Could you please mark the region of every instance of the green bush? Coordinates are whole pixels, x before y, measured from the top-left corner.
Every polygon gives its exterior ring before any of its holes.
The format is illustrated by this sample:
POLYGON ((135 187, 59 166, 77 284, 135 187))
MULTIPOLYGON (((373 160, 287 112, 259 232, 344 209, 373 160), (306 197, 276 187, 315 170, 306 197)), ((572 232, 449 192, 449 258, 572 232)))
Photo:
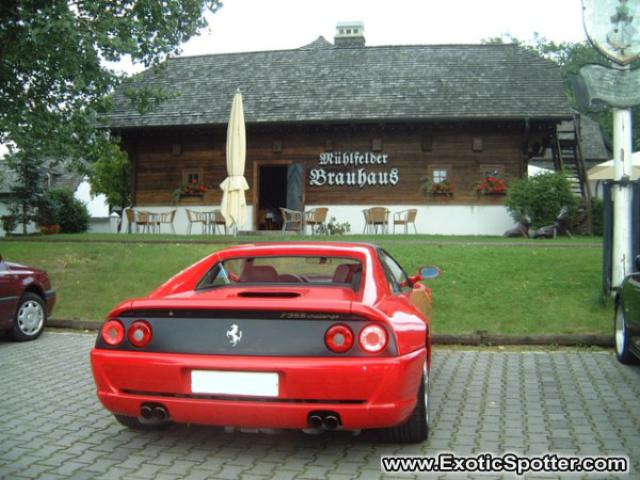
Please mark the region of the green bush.
POLYGON ((351 227, 348 222, 338 223, 335 217, 331 217, 329 222, 325 225, 319 225, 316 230, 318 234, 337 235, 349 234, 351 227))
POLYGON ((37 224, 42 225, 58 225, 60 222, 60 204, 51 196, 46 194, 38 201, 37 211, 34 219, 37 224))
POLYGON ((328 228, 329 235, 338 235, 349 234, 351 227, 349 222, 338 223, 335 217, 332 217, 327 225, 327 230, 328 228))
POLYGON ((90 217, 85 204, 73 196, 73 192, 66 189, 58 189, 50 192, 52 199, 59 205, 59 224, 63 233, 79 233, 88 231, 90 217))
POLYGON ((545 225, 553 224, 563 205, 567 205, 573 214, 575 208, 576 198, 572 192, 570 184, 566 177, 560 173, 547 173, 524 179, 513 181, 507 195, 506 205, 512 217, 518 223, 526 214, 531 220, 533 227, 538 228, 545 225))
POLYGON ((18 216, 14 213, 10 213, 1 217, 0 218, 4 230, 7 235, 12 233, 18 225, 18 216))

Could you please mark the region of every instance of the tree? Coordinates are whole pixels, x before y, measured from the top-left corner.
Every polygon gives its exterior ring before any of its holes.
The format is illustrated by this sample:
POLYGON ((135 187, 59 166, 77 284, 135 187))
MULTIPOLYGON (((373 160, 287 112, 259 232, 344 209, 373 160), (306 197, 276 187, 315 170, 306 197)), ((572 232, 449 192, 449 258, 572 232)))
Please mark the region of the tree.
MULTIPOLYGON (((586 104, 577 91, 580 87, 580 81, 579 72, 582 67, 588 64, 594 64, 609 65, 608 60, 593 47, 590 42, 553 42, 535 33, 532 42, 524 42, 508 34, 501 37, 493 37, 482 41, 487 44, 498 44, 511 43, 519 45, 533 53, 559 65, 566 87, 567 94, 572 108, 582 113, 586 114, 597 122, 608 139, 612 139, 612 113, 610 108, 606 106, 600 106, 597 110, 586 104)), ((634 149, 640 149, 640 108, 632 108, 634 136, 634 149)), ((635 62, 631 68, 640 67, 640 62, 635 62)))
POLYGON ((89 176, 93 194, 105 194, 108 204, 121 211, 132 204, 131 164, 126 153, 122 152, 117 146, 112 146, 110 155, 105 155, 92 165, 90 171, 89 176))
POLYGON ((88 230, 90 218, 88 210, 85 204, 74 197, 74 193, 68 189, 58 189, 50 192, 50 197, 54 203, 58 205, 59 211, 59 222, 62 233, 81 233, 88 230))
POLYGON ((11 152, 7 157, 7 162, 10 168, 16 172, 16 180, 11 190, 15 202, 10 207, 11 215, 16 217, 22 225, 23 230, 23 234, 27 234, 27 225, 36 217, 38 205, 39 205, 45 192, 46 180, 46 171, 40 160, 37 156, 31 154, 30 149, 11 152))
MULTIPOLYGON (((45 158, 94 161, 111 153, 114 142, 106 129, 99 129, 98 116, 108 110, 110 95, 115 87, 131 80, 125 74, 117 72, 108 64, 126 59, 146 67, 157 66, 169 55, 179 53, 179 46, 206 25, 204 11, 215 12, 221 5, 220 0, 1 0, 0 5, 0 143, 11 145, 15 152, 27 152, 10 162, 20 177, 28 160, 30 168, 43 163, 45 158)), ((139 89, 129 93, 132 100, 142 108, 162 99, 164 92, 139 89)), ((23 220, 29 216, 30 204, 23 201, 23 220)))

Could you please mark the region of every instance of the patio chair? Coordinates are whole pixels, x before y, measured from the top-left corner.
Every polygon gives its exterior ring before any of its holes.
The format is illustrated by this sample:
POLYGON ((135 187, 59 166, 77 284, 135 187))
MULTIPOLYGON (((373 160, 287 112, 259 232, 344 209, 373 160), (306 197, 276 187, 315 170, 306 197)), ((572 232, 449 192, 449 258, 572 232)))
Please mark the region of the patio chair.
POLYGON ((209 226, 212 234, 218 234, 218 228, 220 228, 221 233, 227 234, 227 230, 226 221, 224 216, 221 210, 215 210, 210 212, 209 221, 209 226))
POLYGON ((363 211, 364 221, 364 225, 363 234, 368 234, 370 229, 371 227, 372 229, 372 225, 369 220, 369 209, 364 209, 363 211))
POLYGON ((388 233, 389 209, 382 207, 373 207, 364 211, 365 221, 365 233, 372 233, 377 234, 379 229, 381 234, 388 233))
POLYGON ((127 218, 127 233, 131 234, 134 230, 134 227, 137 231, 137 226, 135 222, 135 212, 132 208, 128 207, 125 209, 125 213, 127 218))
POLYGON ((303 232, 304 222, 304 217, 303 212, 280 207, 282 215, 283 222, 282 231, 283 233, 290 229, 299 232, 303 232))
POLYGON ((159 221, 158 229, 158 233, 160 233, 161 225, 165 224, 169 225, 172 233, 175 234, 174 220, 176 213, 176 209, 158 214, 158 223, 159 221))
POLYGON ((187 231, 187 235, 190 235, 192 231, 192 225, 195 223, 202 223, 202 234, 206 233, 207 221, 207 212, 199 212, 188 209, 186 209, 188 224, 187 231))
POLYGON ((395 212, 393 216, 393 233, 395 234, 396 225, 404 225, 404 233, 408 235, 408 228, 411 223, 414 227, 414 231, 417 235, 417 229, 415 224, 415 220, 417 216, 417 209, 407 209, 399 212, 395 212))
MULTIPOLYGON (((325 207, 321 207, 319 208, 315 208, 305 212, 305 227, 310 226, 312 236, 314 232, 314 227, 319 232, 325 224, 329 209, 325 207)), ((325 226, 325 233, 328 233, 325 226)))
POLYGON ((160 227, 159 215, 147 211, 137 210, 135 213, 135 222, 138 229, 142 226, 142 233, 148 232, 151 233, 159 233, 160 227))

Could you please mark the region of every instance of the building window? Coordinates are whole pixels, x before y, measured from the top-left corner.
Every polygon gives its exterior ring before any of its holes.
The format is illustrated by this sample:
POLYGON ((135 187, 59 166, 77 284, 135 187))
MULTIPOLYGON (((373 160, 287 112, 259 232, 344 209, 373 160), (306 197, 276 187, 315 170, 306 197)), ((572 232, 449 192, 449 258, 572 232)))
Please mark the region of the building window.
POLYGON ((498 175, 502 176, 504 173, 504 165, 500 164, 481 164, 480 167, 480 171, 483 176, 487 176, 498 175))
POLYGON ((190 184, 201 184, 203 180, 203 176, 202 169, 182 169, 182 179, 183 183, 190 184))
POLYGON ((448 168, 442 167, 434 167, 432 170, 432 181, 434 184, 438 184, 443 182, 449 179, 448 170, 448 168))

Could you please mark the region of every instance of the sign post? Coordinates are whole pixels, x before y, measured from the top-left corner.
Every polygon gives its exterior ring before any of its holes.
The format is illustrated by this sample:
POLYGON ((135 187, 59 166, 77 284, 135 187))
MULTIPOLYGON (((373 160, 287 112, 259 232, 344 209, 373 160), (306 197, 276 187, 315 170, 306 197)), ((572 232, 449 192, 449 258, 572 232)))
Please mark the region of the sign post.
POLYGON ((584 25, 588 38, 597 50, 618 66, 611 68, 595 65, 588 65, 582 68, 580 72, 585 82, 591 103, 605 103, 613 107, 614 180, 615 184, 613 193, 614 211, 614 223, 612 257, 612 289, 619 288, 626 275, 632 271, 631 246, 631 230, 632 226, 631 203, 632 191, 629 184, 632 166, 632 120, 630 108, 640 103, 640 72, 631 70, 629 64, 640 57, 640 33, 637 28, 640 23, 640 0, 582 0, 584 25))

